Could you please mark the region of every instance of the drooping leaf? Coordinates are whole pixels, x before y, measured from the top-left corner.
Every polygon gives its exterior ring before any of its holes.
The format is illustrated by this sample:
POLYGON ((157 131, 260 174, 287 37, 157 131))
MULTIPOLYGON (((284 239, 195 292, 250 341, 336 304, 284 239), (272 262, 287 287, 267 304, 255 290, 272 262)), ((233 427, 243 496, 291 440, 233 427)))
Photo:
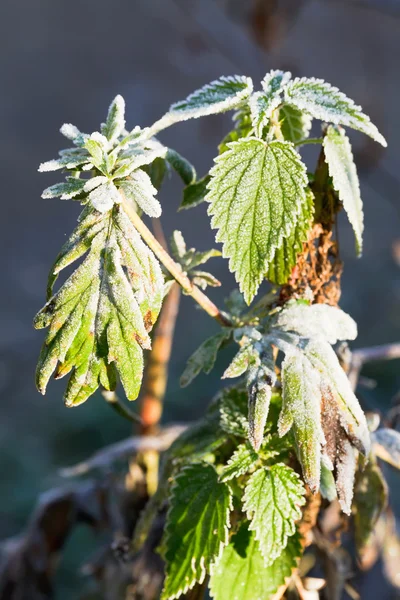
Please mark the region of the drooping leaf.
POLYGON ((290 143, 275 141, 269 144, 254 138, 249 138, 229 144, 229 150, 216 158, 216 163, 210 172, 212 176, 206 200, 211 203, 208 211, 212 218, 212 227, 218 229, 216 239, 224 244, 223 255, 229 258, 230 271, 233 271, 247 302, 251 302, 264 276, 267 264, 272 258, 283 237, 290 235, 305 200, 306 175, 305 168, 299 156, 290 143))
POLYGON ((228 542, 229 514, 231 506, 231 498, 229 487, 224 483, 219 481, 217 473, 213 466, 209 464, 193 464, 184 468, 177 476, 172 490, 171 503, 167 518, 166 531, 166 577, 162 594, 162 600, 169 600, 178 597, 193 587, 196 582, 202 582, 207 572, 221 555, 223 548, 228 542))
POLYGON ((225 342, 230 338, 231 334, 230 330, 225 329, 204 341, 189 359, 180 380, 181 387, 187 387, 202 370, 207 374, 211 372, 216 360, 218 352, 224 342, 225 342))
POLYGON ((313 117, 324 121, 353 128, 359 130, 368 135, 378 142, 385 146, 387 145, 385 140, 379 132, 368 116, 363 113, 361 108, 336 88, 325 82, 324 80, 312 78, 297 78, 287 84, 285 88, 285 102, 298 108, 313 117))
POLYGON ((400 469, 400 433, 394 429, 382 428, 376 431, 372 434, 373 448, 375 454, 381 459, 387 462, 398 469, 400 469))
POLYGON ((371 442, 367 422, 363 411, 352 389, 348 378, 341 366, 333 349, 328 343, 322 340, 310 340, 304 343, 304 352, 314 367, 321 375, 322 383, 330 388, 334 394, 337 404, 342 424, 352 444, 361 452, 365 455, 369 454, 371 442))
POLYGON ((143 211, 145 213, 151 217, 160 217, 162 211, 160 203, 155 197, 157 190, 153 185, 149 176, 146 172, 141 169, 138 169, 131 173, 129 177, 121 183, 120 187, 123 191, 128 201, 140 207, 143 211))
POLYGON ((232 538, 229 544, 224 549, 221 558, 213 569, 210 580, 210 593, 214 600, 270 600, 278 589, 291 575, 301 554, 301 547, 297 534, 289 539, 286 547, 270 566, 266 566, 254 533, 248 530, 248 525, 244 523, 232 538))
POLYGON ((308 235, 312 224, 314 212, 314 197, 310 188, 306 188, 306 198, 297 221, 290 235, 282 240, 281 245, 277 248, 273 257, 268 265, 267 279, 273 283, 280 285, 287 283, 297 262, 298 256, 303 250, 303 243, 307 241, 308 235))
POLYGON ((193 165, 186 159, 177 152, 169 148, 167 152, 165 157, 167 161, 179 175, 186 186, 193 184, 196 180, 196 171, 193 165))
POLYGON ((223 76, 218 79, 206 85, 192 93, 184 100, 173 104, 170 109, 163 119, 169 120, 171 123, 223 112, 237 108, 245 102, 249 97, 253 88, 252 80, 248 77, 240 76, 223 76))
POLYGON ((354 340, 357 336, 357 326, 354 320, 346 313, 340 309, 326 304, 318 304, 308 305, 302 302, 292 302, 286 304, 283 310, 276 316, 276 326, 283 331, 293 332, 307 338, 312 338, 321 337, 331 344, 335 344, 339 340, 354 340))
POLYGON ((283 104, 279 110, 279 120, 281 124, 281 131, 285 140, 298 144, 309 137, 312 124, 312 117, 293 106, 283 104))
POLYGON ((117 95, 110 105, 106 122, 102 125, 101 130, 102 134, 111 142, 115 141, 123 133, 125 126, 125 103, 124 99, 121 95, 117 95))
POLYGON ((206 174, 206 176, 199 180, 184 188, 183 193, 183 199, 181 204, 178 210, 184 210, 195 207, 204 202, 207 192, 207 186, 210 180, 210 176, 206 174))
POLYGON ((74 406, 86 400, 101 384, 107 389, 115 389, 117 368, 128 399, 136 399, 140 388, 143 368, 143 348, 151 347, 148 332, 152 327, 160 311, 163 294, 163 279, 160 267, 152 252, 147 248, 123 211, 118 205, 112 211, 102 214, 88 207, 84 212, 77 228, 62 249, 53 267, 50 279, 50 289, 58 273, 86 253, 85 259, 64 284, 49 300, 35 318, 35 328, 50 327, 39 361, 36 378, 38 390, 44 393, 53 371, 58 379, 73 370, 66 390, 65 401, 68 406, 74 406))
POLYGON ((364 225, 363 205, 361 199, 359 182, 356 167, 354 161, 350 142, 348 138, 340 127, 329 126, 323 141, 324 151, 329 170, 329 173, 332 178, 334 188, 338 192, 339 198, 342 202, 354 231, 356 239, 356 247, 359 255, 362 251, 362 240, 364 225))
POLYGON ((292 427, 296 443, 296 448, 302 467, 304 478, 313 492, 318 491, 320 482, 321 444, 325 441, 321 425, 321 402, 320 379, 318 373, 312 366, 309 360, 300 352, 294 352, 286 355, 282 365, 283 404, 278 426, 279 435, 284 436, 292 427))
POLYGON ((353 508, 355 531, 355 538, 358 552, 361 554, 368 543, 377 522, 381 514, 386 507, 388 496, 388 486, 379 467, 372 458, 367 464, 362 472, 358 474, 355 487, 353 508))
POLYGON ((252 122, 254 128, 257 136, 261 137, 264 128, 268 123, 274 110, 278 107, 281 102, 281 93, 284 87, 292 75, 288 72, 283 71, 272 71, 265 76, 262 82, 263 91, 252 95, 249 102, 252 122))
POLYGON ((337 457, 335 465, 336 471, 336 487, 339 503, 343 512, 349 515, 351 514, 352 504, 354 492, 354 486, 357 463, 358 453, 357 451, 348 438, 344 437, 338 442, 337 453, 337 457))
POLYGON ((321 469, 320 490, 321 496, 331 502, 337 497, 335 481, 332 471, 322 462, 321 465, 321 469))
POLYGON ((262 364, 258 367, 254 368, 250 367, 247 378, 248 400, 249 440, 253 448, 257 451, 260 447, 263 440, 265 427, 267 420, 272 392, 272 382, 269 368, 267 372, 262 364))
POLYGON ((228 481, 241 475, 246 473, 256 464, 259 459, 257 452, 252 447, 250 444, 246 443, 238 446, 221 473, 220 479, 223 481, 228 481))
POLYGON ((259 363, 259 355, 257 351, 251 343, 241 347, 224 373, 222 378, 234 378, 240 376, 247 371, 252 364, 259 363))
POLYGON ((301 507, 305 502, 304 497, 305 491, 298 475, 289 467, 279 462, 269 468, 260 468, 250 477, 246 486, 243 501, 243 508, 250 522, 249 529, 255 532, 255 538, 259 543, 261 553, 264 558, 266 566, 272 564, 274 560, 278 558, 287 544, 289 539, 296 531, 295 523, 301 516, 301 507))

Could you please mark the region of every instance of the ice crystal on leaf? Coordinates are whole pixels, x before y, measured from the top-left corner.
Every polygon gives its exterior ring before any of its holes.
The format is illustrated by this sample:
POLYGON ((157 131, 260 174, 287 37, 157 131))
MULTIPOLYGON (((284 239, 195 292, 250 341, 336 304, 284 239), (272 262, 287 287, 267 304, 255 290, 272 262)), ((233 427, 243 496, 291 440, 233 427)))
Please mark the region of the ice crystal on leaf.
POLYGON ((262 82, 263 91, 254 93, 251 97, 249 102, 252 122, 256 135, 262 137, 263 130, 268 123, 274 110, 281 104, 282 100, 281 95, 285 85, 292 75, 288 72, 279 71, 272 71, 265 76, 262 82))
POLYGON ((84 210, 77 227, 62 249, 52 269, 49 285, 49 295, 56 277, 60 271, 87 253, 85 259, 58 291, 50 297, 47 303, 35 318, 35 328, 50 327, 42 350, 37 369, 37 387, 43 393, 52 374, 58 379, 73 370, 65 395, 66 405, 73 406, 85 401, 101 384, 107 389, 115 389, 117 370, 123 384, 128 399, 136 399, 140 388, 143 368, 143 348, 150 348, 149 331, 157 318, 163 297, 163 279, 160 267, 155 257, 142 241, 121 207, 116 206, 105 215, 89 207, 84 210))
POLYGON ((269 144, 255 138, 249 138, 228 144, 229 149, 217 158, 211 172, 211 179, 206 199, 210 204, 208 212, 212 216, 211 225, 218 230, 216 240, 223 243, 223 256, 229 258, 230 271, 233 271, 247 302, 251 302, 263 278, 269 262, 285 236, 289 236, 296 223, 298 215, 305 200, 305 189, 307 182, 305 166, 291 144, 287 142, 274 141, 269 144))
POLYGON ((297 78, 287 84, 285 88, 285 102, 290 105, 294 106, 312 117, 331 123, 339 125, 347 126, 365 133, 384 146, 387 145, 385 140, 368 116, 363 113, 361 107, 358 106, 342 92, 328 83, 321 79, 309 78, 297 78))
POLYGON ((356 247, 359 255, 362 251, 362 240, 364 225, 363 205, 361 199, 359 182, 356 167, 354 163, 350 142, 342 129, 338 127, 329 126, 323 141, 325 155, 333 185, 339 196, 342 202, 354 231, 356 239, 356 247))

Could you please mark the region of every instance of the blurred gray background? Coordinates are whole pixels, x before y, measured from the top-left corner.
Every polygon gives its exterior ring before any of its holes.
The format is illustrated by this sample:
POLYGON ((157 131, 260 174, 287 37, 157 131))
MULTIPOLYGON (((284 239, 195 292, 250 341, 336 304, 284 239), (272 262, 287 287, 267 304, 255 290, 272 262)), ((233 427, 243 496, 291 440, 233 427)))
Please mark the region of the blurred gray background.
MULTIPOLYGON (((340 246, 345 266, 342 305, 358 321, 360 332, 356 347, 400 340, 400 172, 398 159, 400 147, 400 0, 95 0, 2 0, 0 4, 0 153, 2 208, 0 246, 2 292, 0 296, 0 390, 2 404, 0 426, 0 538, 11 536, 23 528, 39 493, 61 482, 56 470, 130 434, 131 426, 112 413, 99 394, 77 410, 67 410, 62 403, 64 382, 52 383, 45 399, 34 388, 34 368, 44 333, 33 331, 32 318, 44 302, 47 272, 57 252, 74 226, 80 209, 75 203, 40 199, 41 190, 57 181, 57 175, 36 173, 39 162, 55 157, 65 141, 57 131, 63 122, 71 122, 88 132, 98 129, 111 100, 118 92, 126 98, 128 127, 149 125, 164 113, 170 104, 222 74, 248 74, 257 84, 270 68, 286 69, 297 75, 323 77, 360 103, 389 141, 387 151, 360 134, 352 133, 365 207, 365 250, 362 259, 355 259, 353 235, 345 219, 341 217, 340 246)), ((216 326, 184 297, 177 326, 164 419, 186 421, 199 416, 210 399, 207 390, 228 360, 223 354, 214 375, 199 377, 191 387, 181 391, 177 382, 187 357, 216 326)), ((193 161, 200 176, 210 167, 216 146, 230 126, 230 116, 225 115, 179 124, 159 137, 193 161)), ((177 215, 182 186, 174 176, 161 191, 166 234, 180 228, 192 245, 204 250, 215 244, 204 206, 177 215)), ((93 546, 92 534, 79 530, 70 542, 60 569, 59 599, 72 599, 80 584, 78 566, 93 546)), ((365 373, 379 382, 377 390, 361 392, 366 406, 386 411, 400 386, 399 363, 371 365, 365 373)), ((210 268, 225 286, 225 293, 234 286, 223 259, 215 259, 210 268)), ((221 304, 224 292, 212 289, 212 296, 221 304)), ((305 155, 311 166, 316 156, 308 148, 305 155)), ((389 474, 395 487, 398 482, 394 474, 389 474)))

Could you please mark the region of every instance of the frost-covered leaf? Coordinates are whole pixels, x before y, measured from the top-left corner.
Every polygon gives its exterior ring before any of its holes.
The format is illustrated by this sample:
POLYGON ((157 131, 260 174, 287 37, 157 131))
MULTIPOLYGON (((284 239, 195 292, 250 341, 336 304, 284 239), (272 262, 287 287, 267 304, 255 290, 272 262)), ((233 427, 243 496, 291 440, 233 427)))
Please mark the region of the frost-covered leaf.
POLYGON ((278 107, 281 102, 281 94, 285 85, 292 75, 288 72, 276 71, 272 71, 264 77, 262 83, 263 91, 255 93, 251 96, 249 104, 250 108, 252 124, 258 137, 262 136, 263 130, 268 123, 274 110, 278 107))
POLYGON ((60 129, 61 134, 65 136, 68 139, 74 142, 75 143, 79 140, 80 143, 84 140, 82 139, 85 134, 82 134, 77 127, 70 123, 64 123, 60 129))
POLYGON ((227 438, 226 433, 220 426, 218 415, 216 419, 209 415, 199 421, 193 424, 176 439, 167 451, 167 457, 174 459, 183 460, 187 459, 191 462, 201 460, 206 456, 213 453, 226 442, 227 438))
POLYGON ((386 508, 388 496, 388 486, 378 465, 372 458, 358 475, 355 486, 353 507, 355 531, 355 538, 358 552, 361 554, 368 543, 379 518, 384 509, 386 508))
POLYGON ((252 344, 248 344, 241 347, 224 373, 222 378, 234 378, 240 376, 247 371, 252 364, 259 363, 259 354, 252 344))
POLYGON ((190 273, 193 284, 199 287, 204 291, 208 286, 213 287, 217 287, 221 286, 221 282, 215 277, 212 274, 205 271, 194 270, 190 273))
POLYGON ((372 435, 373 449, 375 454, 381 459, 387 462, 398 469, 400 469, 400 433, 393 429, 384 428, 376 430, 372 435))
POLYGON ((208 211, 212 218, 212 227, 218 229, 216 239, 224 244, 223 255, 229 258, 230 270, 234 272, 247 303, 251 302, 264 276, 267 264, 272 258, 283 237, 290 235, 305 199, 305 188, 307 184, 305 168, 299 156, 290 143, 275 141, 269 144, 254 138, 249 138, 229 144, 229 149, 216 159, 216 163, 210 172, 212 177, 206 199, 211 204, 208 211))
POLYGON ((188 386, 199 373, 203 370, 206 374, 210 373, 215 363, 217 356, 219 350, 225 341, 229 339, 231 335, 231 331, 225 329, 204 341, 189 359, 180 379, 180 383, 182 387, 188 386))
POLYGON ((348 378, 341 366, 333 349, 328 343, 321 340, 310 340, 304 343, 304 352, 312 364, 315 369, 319 371, 323 384, 328 386, 334 394, 342 424, 350 440, 360 452, 368 456, 370 449, 370 437, 367 422, 363 411, 360 406, 358 401, 353 392, 348 378))
POLYGON ((258 455, 249 443, 239 445, 222 471, 220 478, 223 481, 228 481, 246 473, 256 464, 259 459, 258 455))
POLYGON ((297 262, 298 254, 303 251, 303 243, 307 241, 309 232, 312 224, 314 212, 314 197, 310 188, 306 188, 306 198, 297 221, 290 235, 282 240, 281 245, 277 248, 273 257, 268 265, 267 279, 273 283, 280 285, 284 284, 288 281, 297 262))
POLYGON ((94 132, 85 142, 85 147, 88 151, 90 155, 90 162, 99 170, 105 175, 109 175, 107 160, 107 151, 109 147, 107 138, 98 132, 94 132))
POLYGON ((318 491, 320 482, 321 446, 324 441, 324 436, 321 425, 321 402, 320 379, 318 372, 311 364, 309 360, 300 352, 293 351, 285 356, 282 366, 282 383, 283 391, 282 395, 283 403, 278 425, 279 435, 284 436, 292 427, 296 444, 296 448, 302 468, 304 478, 313 492, 318 491))
POLYGON ((88 197, 94 209, 101 213, 105 213, 109 211, 116 204, 120 203, 121 199, 120 195, 116 187, 111 181, 107 181, 107 182, 97 187, 89 193, 88 197))
POLYGON ((229 487, 224 483, 219 481, 217 473, 213 466, 209 464, 193 464, 184 468, 177 476, 172 491, 171 503, 167 518, 165 543, 166 547, 166 577, 162 594, 162 600, 169 600, 178 597, 193 587, 195 583, 204 581, 206 573, 220 556, 224 547, 228 542, 229 514, 231 506, 231 498, 229 487))
POLYGON ((173 168, 179 175, 186 186, 193 184, 196 180, 196 171, 193 165, 186 159, 177 152, 169 148, 166 153, 165 159, 173 168))
POLYGON ((249 439, 251 444, 256 451, 259 449, 263 440, 264 431, 267 420, 272 392, 272 385, 273 381, 270 375, 270 371, 265 369, 262 364, 258 367, 250 367, 249 373, 247 378, 248 400, 249 439))
POLYGON ((301 516, 301 507, 305 502, 304 496, 305 491, 298 475, 289 467, 279 462, 269 468, 260 468, 249 478, 244 495, 243 509, 246 513, 250 523, 249 529, 255 532, 255 538, 259 543, 261 553, 264 558, 266 566, 272 564, 274 560, 278 558, 287 544, 289 539, 296 531, 295 523, 301 516))
POLYGON ((69 155, 41 163, 38 169, 39 172, 48 172, 55 171, 63 169, 74 169, 82 166, 89 163, 90 157, 88 153, 81 153, 73 156, 69 155))
POLYGON ((63 269, 87 253, 83 261, 59 290, 49 300, 35 318, 35 328, 49 327, 49 331, 41 352, 36 376, 37 388, 43 393, 52 374, 58 379, 73 370, 65 395, 65 404, 72 406, 84 402, 101 384, 107 389, 115 389, 117 369, 128 399, 136 399, 140 388, 143 368, 143 348, 150 348, 150 339, 148 333, 158 316, 163 296, 163 279, 160 267, 153 254, 142 241, 127 217, 119 206, 103 215, 88 206, 83 212, 77 227, 62 249, 53 267, 49 280, 49 293, 57 274, 63 269))
POLYGON ((281 124, 281 131, 285 140, 292 142, 296 144, 309 137, 312 124, 312 118, 300 110, 293 106, 283 104, 279 110, 279 120, 281 124))
POLYGON ((79 195, 83 190, 85 186, 86 181, 81 179, 69 178, 67 182, 64 182, 53 185, 43 191, 42 196, 43 199, 50 198, 61 197, 61 199, 70 199, 75 197, 79 195))
POLYGON ((182 232, 178 230, 174 230, 170 242, 171 248, 171 252, 174 258, 179 262, 183 259, 187 252, 187 247, 182 232))
POLYGON ((110 105, 106 121, 101 128, 102 133, 110 142, 114 142, 123 133, 125 126, 125 103, 124 99, 121 95, 117 95, 110 105))
POLYGON ((275 326, 284 331, 293 332, 307 338, 312 338, 321 337, 331 344, 335 344, 339 340, 354 340, 357 336, 357 326, 353 319, 346 313, 340 309, 326 304, 318 304, 308 305, 303 302, 295 302, 286 304, 283 310, 277 315, 275 326))
POLYGON ((329 126, 323 141, 324 151, 330 174, 334 187, 337 192, 353 228, 356 239, 356 247, 359 255, 362 251, 362 240, 364 225, 363 205, 361 199, 359 182, 356 168, 353 157, 350 141, 341 128, 332 126, 329 126))
POLYGON ((219 397, 220 424, 223 430, 230 434, 240 437, 246 438, 248 435, 248 398, 247 393, 244 387, 231 387, 223 390, 219 397))
POLYGON ((325 82, 324 80, 312 78, 297 78, 287 84, 285 88, 285 102, 290 105, 293 105, 313 117, 327 122, 347 126, 359 130, 368 135, 378 142, 385 146, 387 145, 385 140, 379 132, 368 116, 363 113, 361 108, 336 88, 325 82))
POLYGON ((248 77, 242 76, 223 76, 218 79, 206 85, 192 93, 184 100, 173 104, 164 119, 168 119, 171 123, 223 112, 234 109, 246 102, 252 92, 253 88, 252 80, 248 77))
POLYGON ((210 176, 206 174, 206 176, 199 180, 184 188, 183 193, 183 199, 181 204, 178 210, 184 210, 195 207, 204 202, 207 192, 207 186, 210 180, 210 176))
POLYGON ((291 575, 302 552, 300 542, 297 534, 289 539, 286 547, 270 566, 266 566, 257 541, 253 532, 249 531, 247 523, 243 523, 237 533, 233 536, 228 545, 224 549, 221 558, 212 570, 210 581, 210 593, 214 600, 270 600, 278 589, 291 575))
POLYGON ((151 217, 155 218, 160 217, 162 211, 160 203, 155 197, 157 193, 157 189, 154 187, 148 174, 141 169, 138 169, 132 173, 129 177, 120 184, 120 187, 123 191, 127 200, 140 207, 144 213, 151 217))
POLYGON ((119 179, 128 177, 132 172, 140 168, 148 166, 158 159, 164 159, 168 149, 160 144, 156 144, 155 147, 145 149, 141 148, 138 149, 129 156, 124 158, 123 154, 117 165, 118 168, 114 171, 113 176, 114 179, 119 179))

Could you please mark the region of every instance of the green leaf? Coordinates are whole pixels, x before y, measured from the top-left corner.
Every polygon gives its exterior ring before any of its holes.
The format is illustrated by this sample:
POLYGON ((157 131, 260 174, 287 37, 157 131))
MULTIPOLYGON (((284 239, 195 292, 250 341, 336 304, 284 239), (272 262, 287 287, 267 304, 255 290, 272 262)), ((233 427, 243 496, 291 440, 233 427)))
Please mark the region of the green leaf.
POLYGON ((234 453, 229 460, 227 464, 222 471, 220 478, 223 481, 228 481, 234 478, 236 478, 246 473, 256 464, 259 459, 258 455, 249 443, 245 443, 238 446, 234 453))
POLYGON ((309 232, 312 225, 314 213, 314 197, 310 188, 306 188, 306 200, 302 206, 300 214, 294 228, 289 236, 283 239, 281 245, 277 248, 273 257, 268 266, 267 279, 273 283, 280 285, 287 283, 297 262, 298 256, 303 250, 303 244, 307 241, 309 232))
POLYGON ((318 304, 308 305, 302 302, 290 302, 285 305, 282 311, 277 314, 275 325, 282 331, 293 332, 307 338, 316 338, 321 337, 331 344, 335 344, 339 340, 354 340, 357 336, 357 326, 354 320, 346 313, 340 309, 326 304, 318 304))
POLYGON ((247 523, 243 523, 239 530, 232 538, 228 546, 224 548, 221 558, 213 569, 210 580, 210 595, 216 600, 271 600, 278 589, 291 575, 301 554, 301 546, 297 535, 290 538, 286 547, 275 561, 267 567, 253 532, 249 531, 247 523))
POLYGON ((220 556, 224 546, 228 543, 229 514, 231 507, 231 497, 229 488, 225 483, 219 482, 217 473, 213 466, 208 464, 193 464, 184 468, 177 476, 172 490, 171 505, 167 516, 166 533, 166 577, 162 594, 162 600, 177 598, 194 586, 196 582, 202 582, 211 566, 220 556))
POLYGON ((225 389, 219 394, 218 399, 220 415, 220 424, 223 430, 230 434, 240 437, 245 438, 248 436, 248 399, 246 390, 242 387, 231 387, 225 389))
POLYGON ((125 101, 121 95, 117 95, 109 107, 106 123, 102 125, 101 130, 102 134, 111 142, 114 142, 123 133, 125 126, 125 101))
POLYGON ((303 471, 304 478, 313 492, 318 492, 320 481, 321 446, 324 441, 324 436, 321 424, 321 402, 320 379, 318 372, 313 368, 309 360, 300 352, 293 351, 285 356, 282 366, 283 403, 278 425, 279 436, 284 436, 292 427, 294 433, 296 448, 303 471))
POLYGON ((312 118, 293 106, 287 105, 282 105, 279 110, 279 120, 281 124, 281 131, 285 140, 298 144, 303 140, 308 138, 309 136, 312 124, 312 118))
POLYGON ((196 180, 196 171, 193 165, 186 159, 177 152, 169 148, 167 151, 165 158, 166 160, 173 168, 179 175, 186 186, 193 184, 196 180))
POLYGON ((321 469, 320 490, 321 496, 331 502, 337 497, 337 495, 334 476, 331 470, 327 468, 327 467, 322 460, 321 465, 321 469))
POLYGON ((356 480, 353 507, 355 531, 355 538, 358 551, 361 555, 369 541, 379 517, 387 505, 388 497, 388 486, 378 465, 372 459, 367 464, 356 480))
POLYGON ((159 202, 155 197, 157 193, 157 189, 153 185, 149 176, 146 172, 141 169, 133 171, 129 177, 121 183, 120 187, 123 191, 128 201, 139 206, 147 216, 156 218, 161 216, 161 206, 159 202))
POLYGON ((210 176, 206 174, 206 176, 199 180, 184 188, 183 195, 183 199, 181 204, 178 210, 184 210, 195 207, 204 202, 207 192, 207 186, 210 180, 210 176))
POLYGON ((222 378, 232 378, 239 377, 248 370, 250 366, 254 364, 259 363, 259 354, 251 343, 241 347, 238 353, 234 357, 232 361, 228 367, 223 374, 222 378))
POLYGON ((289 538, 296 532, 295 521, 301 518, 301 507, 305 502, 304 496, 305 491, 298 475, 289 467, 279 462, 269 468, 260 468, 249 478, 244 494, 243 509, 246 513, 250 523, 249 529, 255 532, 255 538, 259 543, 261 553, 264 558, 266 566, 272 564, 286 546, 289 538))
POLYGON ((53 185, 43 191, 42 196, 43 199, 59 197, 63 200, 71 199, 77 196, 82 192, 87 181, 81 179, 69 178, 67 182, 64 182, 53 185))
POLYGON ((256 451, 260 448, 264 435, 264 431, 267 420, 272 393, 272 381, 269 369, 266 370, 262 364, 259 367, 251 368, 247 378, 248 400, 249 439, 251 444, 256 451))
POLYGON ((295 556, 297 552, 291 553, 289 547, 282 554, 272 565, 266 567, 253 533, 248 530, 246 522, 233 537, 229 545, 224 549, 222 557, 214 569, 210 579, 210 595, 216 600, 269 600, 290 575, 296 564, 295 556), (232 573, 232 577, 227 577, 227 573, 232 573))
POLYGON ((152 252, 147 248, 123 211, 118 205, 113 210, 103 215, 88 207, 84 210, 77 228, 60 252, 49 279, 49 292, 58 273, 86 253, 86 257, 60 289, 49 300, 35 318, 35 328, 49 327, 49 331, 41 352, 36 377, 37 387, 43 394, 53 371, 58 379, 73 370, 66 390, 65 401, 68 406, 74 406, 83 402, 102 384, 107 389, 115 389, 117 368, 128 399, 136 399, 140 388, 143 368, 143 348, 150 348, 149 331, 157 318, 163 297, 163 279, 160 267, 152 252))
POLYGON ((285 91, 285 102, 298 108, 313 117, 324 121, 350 127, 360 131, 368 135, 381 144, 386 147, 387 143, 376 127, 370 120, 368 116, 363 113, 361 108, 336 88, 325 82, 324 80, 312 78, 297 78, 287 84, 285 91))
POLYGON ((250 107, 252 123, 257 136, 261 138, 264 129, 268 122, 274 110, 278 107, 281 102, 281 93, 284 87, 292 75, 288 72, 283 72, 279 71, 272 71, 265 76, 262 82, 263 91, 252 95, 249 103, 250 107))
POLYGON ((374 453, 381 459, 387 462, 396 468, 400 470, 400 433, 394 429, 382 428, 372 433, 373 447, 374 453))
POLYGON ((252 81, 249 77, 239 76, 223 76, 218 79, 206 85, 192 93, 187 98, 172 105, 169 112, 166 116, 172 122, 176 122, 185 120, 223 112, 234 109, 245 103, 252 91, 253 87, 252 81))
POLYGON ((363 206, 361 198, 359 182, 356 168, 353 157, 350 141, 341 128, 329 125, 323 143, 326 160, 335 190, 338 192, 339 198, 342 202, 354 231, 356 239, 356 245, 357 253, 361 255, 362 249, 364 223, 363 206))
POLYGON ((230 330, 225 329, 204 341, 189 359, 180 380, 181 387, 187 387, 202 370, 207 374, 209 374, 214 366, 218 352, 224 342, 230 338, 231 334, 230 330))
POLYGON ((111 181, 107 181, 107 182, 97 187, 89 193, 88 197, 94 209, 101 213, 105 213, 111 210, 114 205, 120 203, 121 199, 120 195, 116 187, 111 181))
POLYGON ((182 460, 187 459, 193 461, 201 460, 208 455, 213 453, 226 442, 227 438, 226 432, 220 427, 219 420, 208 416, 207 417, 193 424, 177 438, 169 448, 167 454, 169 458, 182 460))
POLYGON ((305 200, 305 189, 307 182, 305 167, 291 144, 286 142, 274 141, 269 144, 254 138, 249 138, 229 144, 229 150, 215 159, 216 164, 210 172, 212 177, 206 199, 210 203, 209 212, 212 217, 212 227, 218 229, 216 240, 224 243, 223 256, 230 258, 230 270, 234 272, 247 303, 251 302, 264 276, 267 264, 272 258, 277 247, 281 245, 282 239, 290 234, 296 224, 298 215, 305 200))

